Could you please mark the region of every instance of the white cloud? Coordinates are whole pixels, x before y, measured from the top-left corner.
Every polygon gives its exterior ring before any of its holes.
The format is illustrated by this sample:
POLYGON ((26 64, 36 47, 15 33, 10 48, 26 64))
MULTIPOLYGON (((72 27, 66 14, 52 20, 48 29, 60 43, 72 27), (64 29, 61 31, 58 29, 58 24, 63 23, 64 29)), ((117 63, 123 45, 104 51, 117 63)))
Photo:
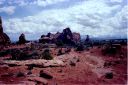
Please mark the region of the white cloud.
MULTIPOLYGON (((47 10, 40 12, 40 13, 33 16, 30 16, 22 18, 15 18, 7 20, 4 23, 4 25, 6 29, 5 31, 9 33, 23 33, 21 32, 30 33, 36 33, 36 34, 40 33, 44 33, 53 32, 62 31, 62 29, 68 26, 71 27, 72 30, 76 32, 80 32, 83 36, 84 35, 88 34, 96 37, 101 36, 105 36, 103 35, 110 36, 114 36, 118 34, 118 35, 123 36, 127 33, 123 30, 127 28, 122 29, 121 26, 122 28, 125 24, 124 18, 125 19, 127 20, 125 16, 126 16, 124 12, 126 9, 126 7, 122 8, 122 10, 117 10, 122 7, 119 5, 115 5, 111 6, 106 3, 105 0, 87 0, 89 1, 84 1, 79 3, 76 5, 69 7, 70 8, 58 9, 47 10), (114 10, 114 14, 113 12, 114 10)), ((58 0, 52 0, 55 1, 60 1, 58 0)), ((49 2, 47 3, 51 3, 53 2, 49 2)), ((64 0, 60 0, 62 1, 64 0)))
POLYGON ((110 2, 116 2, 120 3, 124 0, 110 0, 110 2))
POLYGON ((0 14, 2 12, 6 13, 10 15, 14 13, 15 11, 15 6, 4 6, 6 7, 1 7, 0 10, 0 14))
POLYGON ((5 2, 11 5, 15 5, 14 4, 18 6, 22 6, 35 5, 45 7, 45 6, 54 4, 66 1, 69 1, 67 0, 30 0, 32 1, 28 0, 0 0, 0 4, 3 4, 5 2))
POLYGON ((127 27, 128 15, 128 11, 127 13, 128 9, 128 6, 124 6, 126 7, 122 8, 122 10, 116 14, 115 15, 115 16, 109 19, 109 25, 110 25, 114 28, 123 29, 127 29, 126 25, 127 27))
POLYGON ((61 2, 68 1, 66 0, 37 0, 36 4, 39 6, 45 6, 58 3, 61 2))

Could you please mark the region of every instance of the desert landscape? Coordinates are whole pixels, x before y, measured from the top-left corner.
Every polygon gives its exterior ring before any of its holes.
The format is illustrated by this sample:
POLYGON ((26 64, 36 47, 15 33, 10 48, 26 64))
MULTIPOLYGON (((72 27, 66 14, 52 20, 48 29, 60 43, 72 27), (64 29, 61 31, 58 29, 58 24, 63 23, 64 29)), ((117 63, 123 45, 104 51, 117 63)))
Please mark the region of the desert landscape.
POLYGON ((6 33, 3 32, 2 20, 0 17, 0 85, 126 85, 127 83, 127 39, 113 39, 95 40, 91 39, 88 34, 84 39, 81 39, 81 37, 80 33, 72 32, 70 28, 69 27, 65 28, 62 32, 57 32, 54 34, 50 33, 50 32, 46 35, 41 35, 40 39, 39 40, 31 41, 27 40, 24 33, 20 34, 18 42, 12 43, 9 37, 6 33))

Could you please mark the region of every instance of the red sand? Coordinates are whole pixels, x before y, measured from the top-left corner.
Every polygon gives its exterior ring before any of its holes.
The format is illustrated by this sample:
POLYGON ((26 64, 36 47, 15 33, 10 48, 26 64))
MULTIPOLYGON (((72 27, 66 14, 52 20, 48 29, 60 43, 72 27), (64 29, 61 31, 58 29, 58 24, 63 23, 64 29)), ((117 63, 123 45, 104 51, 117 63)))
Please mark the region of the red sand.
MULTIPOLYGON (((89 50, 90 51, 86 51, 80 52, 80 53, 73 50, 68 54, 65 54, 58 57, 55 57, 61 60, 63 60, 68 64, 64 67, 56 67, 40 68, 34 67, 34 69, 32 71, 32 75, 38 77, 39 75, 40 70, 44 70, 50 73, 53 77, 53 79, 49 80, 48 81, 48 85, 107 85, 113 85, 118 84, 125 85, 127 81, 127 57, 126 52, 127 54, 127 50, 126 46, 123 46, 123 49, 125 54, 125 58, 120 60, 121 63, 113 66, 107 67, 103 67, 105 61, 111 60, 112 61, 117 60, 117 58, 112 56, 103 56, 101 53, 101 49, 97 47, 95 47, 89 50), (76 66, 73 66, 69 65, 69 61, 72 57, 73 56, 78 56, 80 61, 76 63, 76 66), (106 79, 104 76, 106 72, 113 72, 114 74, 114 75, 113 79, 106 79)), ((3 84, 23 84, 22 82, 28 81, 27 78, 28 77, 27 75, 24 77, 16 77, 15 74, 20 71, 26 74, 28 72, 27 67, 28 66, 24 66, 8 67, 10 68, 1 67, 4 65, 0 65, 0 75, 2 75, 8 73, 12 73, 15 75, 13 76, 0 76, 0 85, 3 84)), ((31 83, 30 80, 29 83, 31 83)), ((2 61, 2 58, 1 59, 2 61)))

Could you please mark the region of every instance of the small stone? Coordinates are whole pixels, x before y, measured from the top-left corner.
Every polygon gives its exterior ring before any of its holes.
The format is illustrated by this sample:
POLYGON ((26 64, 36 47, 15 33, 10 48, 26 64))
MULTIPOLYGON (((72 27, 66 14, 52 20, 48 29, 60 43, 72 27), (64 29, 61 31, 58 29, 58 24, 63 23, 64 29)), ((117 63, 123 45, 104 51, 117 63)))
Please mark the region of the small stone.
POLYGON ((52 79, 54 77, 48 73, 43 71, 42 69, 40 72, 40 77, 42 77, 46 79, 52 79))
POLYGON ((27 74, 27 75, 31 75, 32 73, 30 70, 27 74))
POLYGON ((62 73, 62 69, 61 69, 57 72, 62 73))
POLYGON ((75 65, 77 64, 72 61, 70 61, 70 65, 73 66, 77 66, 75 65))
POLYGON ((110 79, 114 78, 113 77, 113 73, 111 72, 105 74, 105 78, 110 79))
POLYGON ((18 72, 16 76, 19 77, 24 77, 26 75, 22 72, 18 72))

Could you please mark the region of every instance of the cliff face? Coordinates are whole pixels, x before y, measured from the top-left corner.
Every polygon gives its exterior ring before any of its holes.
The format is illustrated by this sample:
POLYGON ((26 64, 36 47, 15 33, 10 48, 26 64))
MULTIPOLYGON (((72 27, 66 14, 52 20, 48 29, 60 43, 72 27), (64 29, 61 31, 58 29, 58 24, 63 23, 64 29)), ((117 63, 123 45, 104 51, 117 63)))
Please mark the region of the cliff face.
POLYGON ((0 45, 6 45, 10 44, 11 40, 10 42, 10 39, 7 34, 3 32, 2 21, 1 16, 0 19, 0 45))

